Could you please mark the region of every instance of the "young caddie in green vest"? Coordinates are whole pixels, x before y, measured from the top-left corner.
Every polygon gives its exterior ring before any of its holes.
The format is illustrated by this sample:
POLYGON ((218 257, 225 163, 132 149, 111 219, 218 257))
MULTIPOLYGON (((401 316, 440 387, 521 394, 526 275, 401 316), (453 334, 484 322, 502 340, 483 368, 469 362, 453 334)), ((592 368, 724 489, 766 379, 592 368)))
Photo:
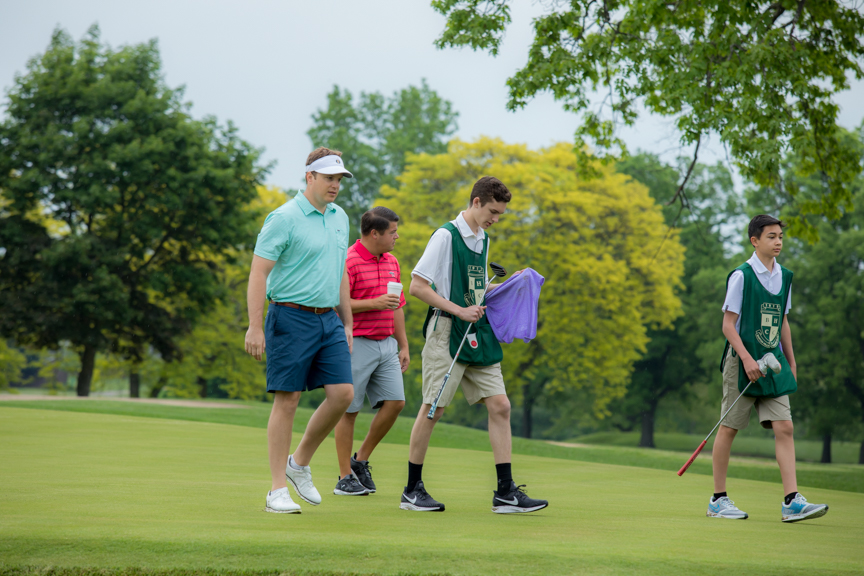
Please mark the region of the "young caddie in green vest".
POLYGON ((723 396, 721 414, 725 413, 749 382, 754 382, 734 406, 720 426, 713 448, 714 494, 709 502, 707 517, 746 519, 748 515, 736 507, 726 493, 726 480, 732 442, 738 431, 748 426, 751 410, 755 406, 761 426, 774 431, 777 463, 780 469, 785 498, 781 506, 781 518, 784 523, 821 517, 827 513, 828 505, 810 504, 797 490, 794 442, 789 397, 797 388, 797 371, 787 315, 791 306, 792 271, 781 267, 775 260, 782 248, 784 222, 767 215, 758 215, 750 221, 748 232, 754 252, 751 258, 728 275, 724 306, 723 332, 727 340, 721 364, 723 376, 723 396), (770 351, 781 364, 781 372, 763 375, 756 362, 770 351))
POLYGON ((444 505, 434 500, 425 489, 421 476, 422 467, 433 429, 452 399, 460 382, 466 399, 470 404, 484 403, 488 411, 489 419, 488 429, 498 478, 497 490, 493 491, 492 511, 498 513, 530 512, 547 507, 548 501, 529 498, 512 479, 511 467, 510 403, 507 397, 501 370, 502 350, 484 314, 485 308, 480 300, 486 287, 489 239, 485 231, 495 223, 506 210, 511 194, 501 181, 492 177, 483 177, 473 186, 469 207, 454 220, 439 228, 432 236, 420 260, 414 268, 409 293, 430 306, 424 328, 426 342, 422 352, 423 402, 412 430, 409 455, 409 476, 400 504, 401 509, 416 511, 444 511, 444 505), (433 420, 426 418, 435 397, 463 337, 469 328, 468 336, 441 397, 433 420))

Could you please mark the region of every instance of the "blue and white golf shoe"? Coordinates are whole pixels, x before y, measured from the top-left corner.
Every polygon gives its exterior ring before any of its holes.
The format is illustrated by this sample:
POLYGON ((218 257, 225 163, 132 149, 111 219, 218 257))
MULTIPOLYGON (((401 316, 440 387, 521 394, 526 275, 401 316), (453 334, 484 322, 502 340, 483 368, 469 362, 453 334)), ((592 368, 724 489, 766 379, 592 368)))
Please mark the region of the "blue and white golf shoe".
POLYGON ((718 500, 709 499, 709 504, 706 516, 711 517, 733 519, 747 519, 749 514, 737 508, 732 500, 725 496, 717 499, 718 500))
POLYGON ((782 522, 794 522, 822 517, 827 513, 829 507, 825 504, 812 504, 807 502, 806 498, 799 493, 795 497, 787 506, 784 501, 781 507, 782 518, 782 522))

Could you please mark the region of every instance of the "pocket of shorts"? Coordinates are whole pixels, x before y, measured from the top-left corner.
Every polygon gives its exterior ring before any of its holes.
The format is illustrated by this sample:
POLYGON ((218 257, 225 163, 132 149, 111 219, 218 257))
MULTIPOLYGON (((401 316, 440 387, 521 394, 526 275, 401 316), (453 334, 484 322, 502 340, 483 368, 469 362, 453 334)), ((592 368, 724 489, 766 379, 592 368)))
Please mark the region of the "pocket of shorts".
POLYGON ((287 309, 284 307, 277 307, 274 311, 274 316, 272 328, 272 333, 276 336, 284 336, 288 334, 290 325, 290 319, 284 317, 287 313, 287 309))

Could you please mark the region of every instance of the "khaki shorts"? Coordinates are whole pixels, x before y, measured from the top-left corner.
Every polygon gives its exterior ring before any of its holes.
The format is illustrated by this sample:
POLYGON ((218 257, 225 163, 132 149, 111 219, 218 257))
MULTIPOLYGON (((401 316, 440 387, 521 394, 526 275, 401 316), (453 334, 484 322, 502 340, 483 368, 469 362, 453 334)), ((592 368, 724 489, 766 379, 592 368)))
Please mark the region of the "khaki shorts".
MULTIPOLYGON (((724 426, 738 430, 746 428, 749 424, 751 408, 755 406, 760 423, 764 429, 772 429, 772 421, 792 421, 788 394, 777 398, 771 398, 742 396, 723 422, 724 426)), ((733 350, 730 346, 725 360, 723 374, 723 396, 721 410, 721 417, 740 394, 738 387, 739 369, 740 360, 737 354, 733 354, 733 350)))
MULTIPOLYGON (((436 318, 432 317, 427 328, 426 341, 422 353, 423 403, 432 405, 451 363, 450 346, 451 319, 442 317, 436 318)), ((456 361, 446 387, 441 396, 438 406, 445 407, 450 404, 460 383, 465 397, 469 404, 483 402, 485 398, 506 393, 500 362, 490 366, 469 366, 456 361)))

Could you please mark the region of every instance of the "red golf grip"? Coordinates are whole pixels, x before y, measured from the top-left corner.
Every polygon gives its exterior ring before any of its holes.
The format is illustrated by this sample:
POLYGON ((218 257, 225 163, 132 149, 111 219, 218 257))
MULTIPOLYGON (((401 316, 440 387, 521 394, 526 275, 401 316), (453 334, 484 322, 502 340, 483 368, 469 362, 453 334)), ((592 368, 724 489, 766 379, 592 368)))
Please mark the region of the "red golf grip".
POLYGON ((688 460, 677 473, 680 477, 686 471, 696 458, 705 446, 707 442, 707 439, 701 443, 688 460))

